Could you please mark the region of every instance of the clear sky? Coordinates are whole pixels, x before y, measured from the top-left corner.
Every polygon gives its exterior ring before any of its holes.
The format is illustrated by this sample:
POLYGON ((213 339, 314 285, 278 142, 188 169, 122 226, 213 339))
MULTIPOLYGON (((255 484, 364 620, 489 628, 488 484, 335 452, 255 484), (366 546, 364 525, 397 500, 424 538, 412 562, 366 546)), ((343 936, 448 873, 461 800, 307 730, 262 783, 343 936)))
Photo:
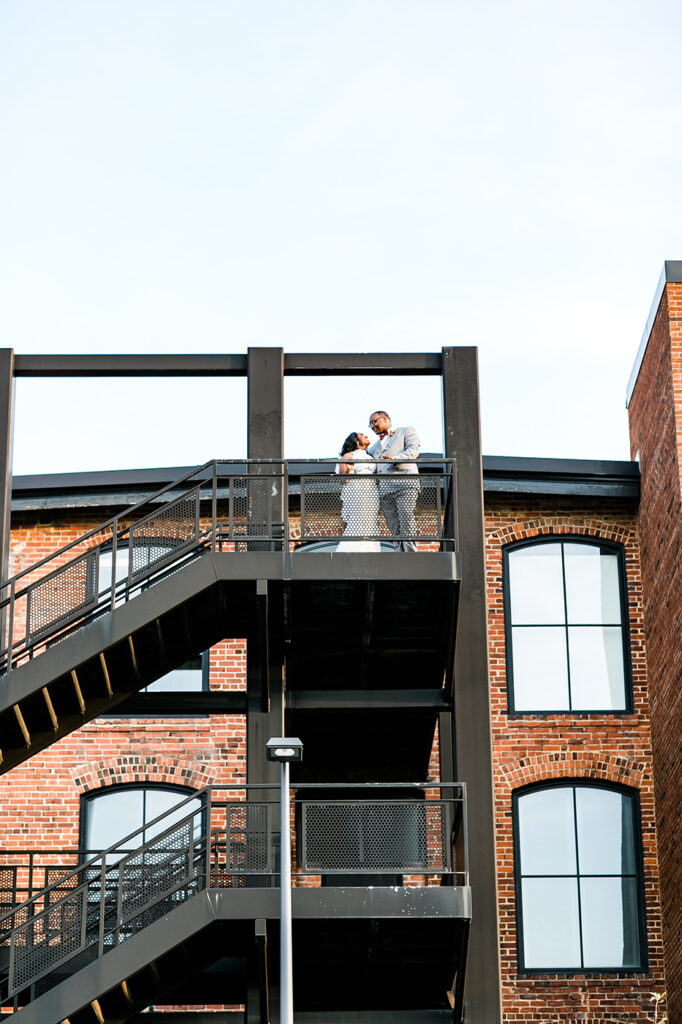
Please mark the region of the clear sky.
MULTIPOLYGON (((675 0, 499 0, 0 0, 0 343, 21 352, 244 352, 249 345, 280 345, 289 351, 432 351, 453 343, 479 346, 485 454, 628 459, 625 389, 664 259, 681 257, 682 6, 675 0)), ((15 473, 195 463, 244 453, 245 388, 239 381, 18 382, 15 473)), ((347 432, 365 427, 368 411, 386 406, 397 423, 415 423, 429 451, 441 449, 438 381, 343 380, 287 383, 286 447, 288 455, 333 456, 347 432)))

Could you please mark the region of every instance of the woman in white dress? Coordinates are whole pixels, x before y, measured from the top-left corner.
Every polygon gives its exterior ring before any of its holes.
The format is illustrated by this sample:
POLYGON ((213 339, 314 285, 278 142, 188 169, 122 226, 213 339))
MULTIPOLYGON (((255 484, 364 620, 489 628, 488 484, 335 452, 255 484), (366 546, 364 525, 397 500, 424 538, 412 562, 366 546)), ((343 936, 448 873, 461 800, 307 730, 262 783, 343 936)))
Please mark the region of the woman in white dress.
MULTIPOLYGON (((345 439, 341 452, 341 461, 337 466, 337 473, 343 475, 341 511, 345 525, 344 537, 355 537, 378 536, 379 493, 376 480, 366 478, 376 474, 376 462, 366 452, 371 442, 366 435, 354 432, 345 439)), ((335 552, 380 552, 380 542, 376 540, 341 540, 335 552)))

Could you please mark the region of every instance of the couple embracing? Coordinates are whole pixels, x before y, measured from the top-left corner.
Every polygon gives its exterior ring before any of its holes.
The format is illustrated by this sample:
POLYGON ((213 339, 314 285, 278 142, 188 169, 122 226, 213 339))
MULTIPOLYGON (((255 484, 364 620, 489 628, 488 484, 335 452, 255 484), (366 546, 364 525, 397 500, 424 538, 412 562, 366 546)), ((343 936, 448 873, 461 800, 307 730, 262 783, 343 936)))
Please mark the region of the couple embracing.
MULTIPOLYGON (((420 451, 420 440, 413 426, 393 428, 387 411, 379 410, 370 414, 369 425, 378 438, 372 445, 367 435, 357 432, 350 434, 344 442, 337 471, 344 477, 342 496, 342 517, 346 525, 343 537, 377 536, 379 532, 378 515, 382 511, 395 550, 416 551, 417 526, 415 516, 415 508, 420 488, 416 462, 401 460, 416 460, 420 451)), ((350 551, 379 552, 381 548, 378 540, 344 540, 337 547, 337 552, 350 551)))

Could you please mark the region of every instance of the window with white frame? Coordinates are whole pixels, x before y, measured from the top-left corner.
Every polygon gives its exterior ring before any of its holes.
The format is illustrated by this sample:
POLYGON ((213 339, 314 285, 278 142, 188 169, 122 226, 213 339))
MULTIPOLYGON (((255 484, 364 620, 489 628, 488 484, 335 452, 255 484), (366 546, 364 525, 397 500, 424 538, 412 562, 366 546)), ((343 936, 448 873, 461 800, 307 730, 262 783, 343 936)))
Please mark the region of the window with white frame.
POLYGON ((619 545, 580 539, 555 537, 509 546, 505 551, 505 608, 509 705, 511 712, 548 712, 627 711, 631 709, 629 655, 623 552, 619 545))
POLYGON ((561 783, 515 793, 514 816, 519 969, 533 971, 629 971, 646 969, 643 898, 637 798, 635 793, 600 785, 561 783))

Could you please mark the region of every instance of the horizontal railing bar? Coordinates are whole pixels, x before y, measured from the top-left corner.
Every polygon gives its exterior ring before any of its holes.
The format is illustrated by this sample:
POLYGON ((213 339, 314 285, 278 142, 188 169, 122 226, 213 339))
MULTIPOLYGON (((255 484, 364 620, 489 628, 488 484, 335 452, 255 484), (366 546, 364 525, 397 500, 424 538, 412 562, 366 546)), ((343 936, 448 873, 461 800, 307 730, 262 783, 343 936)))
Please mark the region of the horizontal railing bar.
MULTIPOLYGON (((172 488, 176 488, 196 473, 207 469, 213 462, 208 462, 202 466, 192 470, 182 478, 164 487, 113 517, 80 536, 14 576, 7 579, 0 586, 2 590, 12 583, 40 567, 52 559, 56 558, 100 532, 120 521, 127 518, 148 502, 156 499, 172 488)), ((117 536, 122 536, 131 528, 126 525, 117 536)), ((19 591, 16 596, 20 596, 19 591)))

